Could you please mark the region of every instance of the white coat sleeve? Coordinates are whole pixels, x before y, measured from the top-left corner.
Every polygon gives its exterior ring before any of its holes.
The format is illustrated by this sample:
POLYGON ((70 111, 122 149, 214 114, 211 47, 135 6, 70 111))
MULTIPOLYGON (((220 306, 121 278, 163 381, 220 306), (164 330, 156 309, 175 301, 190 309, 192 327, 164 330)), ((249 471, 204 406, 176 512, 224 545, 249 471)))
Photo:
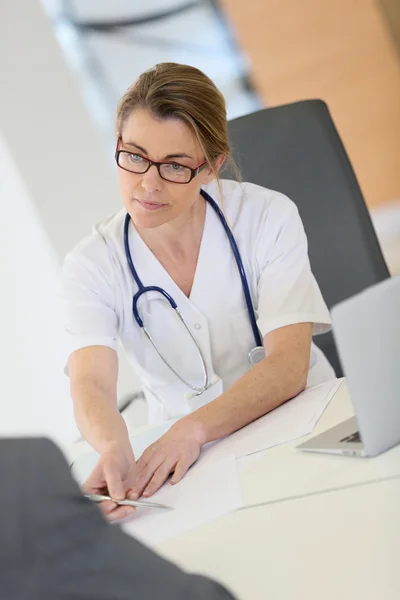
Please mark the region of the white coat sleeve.
POLYGON ((317 283, 312 273, 308 256, 308 245, 302 222, 295 204, 285 196, 279 194, 270 207, 265 223, 260 232, 256 250, 259 274, 258 287, 258 327, 263 337, 269 332, 288 325, 305 322, 313 322, 313 335, 329 332, 331 322, 330 315, 317 283))
MULTIPOLYGON (((76 250, 66 257, 62 271, 59 294, 60 305, 63 322, 66 363, 70 354, 79 349, 90 346, 106 346, 117 351, 118 325, 114 285, 114 279, 110 260, 106 247, 102 248, 98 242, 95 257, 89 255, 93 253, 93 247, 80 252, 76 250)), ((67 366, 65 371, 68 375, 67 366)))

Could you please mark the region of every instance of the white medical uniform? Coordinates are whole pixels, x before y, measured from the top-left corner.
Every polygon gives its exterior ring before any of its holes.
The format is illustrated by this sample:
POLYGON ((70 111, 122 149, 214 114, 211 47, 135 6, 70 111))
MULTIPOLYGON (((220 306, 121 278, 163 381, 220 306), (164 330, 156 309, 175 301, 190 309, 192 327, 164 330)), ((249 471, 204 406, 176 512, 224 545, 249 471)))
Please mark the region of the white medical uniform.
MULTIPOLYGON (((249 350, 255 346, 239 273, 228 239, 220 220, 212 207, 207 203, 204 229, 193 286, 189 298, 185 296, 140 237, 131 222, 129 233, 129 242, 133 262, 144 286, 154 285, 165 289, 175 300, 203 354, 213 385, 200 396, 193 396, 190 388, 180 381, 162 361, 133 318, 132 297, 138 291, 127 264, 123 242, 124 210, 105 220, 67 256, 63 270, 61 294, 65 311, 65 329, 68 340, 68 354, 83 347, 101 344, 116 350, 119 337, 136 374, 140 378, 148 404, 149 422, 153 424, 183 416, 216 398, 250 368, 247 357, 249 350)), ((295 204, 284 195, 253 184, 222 180, 223 209, 236 239, 245 269, 261 336, 281 327, 302 322, 312 322, 314 335, 330 330, 330 315, 310 269, 305 232, 295 204)), ((184 379, 195 385, 202 385, 202 369, 195 345, 169 305, 161 296, 151 292, 139 299, 139 313, 163 355, 184 379)), ((321 351, 313 344, 307 385, 313 385, 334 378, 334 371, 321 351)), ((215 181, 203 187, 221 207, 218 189, 215 181)))

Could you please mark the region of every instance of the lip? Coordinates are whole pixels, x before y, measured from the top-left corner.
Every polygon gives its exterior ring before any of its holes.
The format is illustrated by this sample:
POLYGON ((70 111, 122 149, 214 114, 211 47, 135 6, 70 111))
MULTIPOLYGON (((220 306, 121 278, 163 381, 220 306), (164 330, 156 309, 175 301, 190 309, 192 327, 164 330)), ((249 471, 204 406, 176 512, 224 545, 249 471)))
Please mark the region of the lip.
POLYGON ((135 198, 135 199, 141 206, 147 210, 154 211, 158 210, 165 206, 165 204, 161 203, 151 202, 142 200, 135 198))

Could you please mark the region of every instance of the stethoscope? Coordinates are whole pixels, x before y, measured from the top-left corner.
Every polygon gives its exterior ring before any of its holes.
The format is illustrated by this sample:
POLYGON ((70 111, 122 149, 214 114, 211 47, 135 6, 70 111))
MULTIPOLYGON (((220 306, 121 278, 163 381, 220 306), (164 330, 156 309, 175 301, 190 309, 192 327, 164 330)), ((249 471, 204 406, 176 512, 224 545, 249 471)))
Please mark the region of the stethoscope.
MULTIPOLYGON (((124 225, 124 244, 127 262, 132 275, 138 287, 138 292, 133 296, 132 307, 133 315, 137 324, 141 328, 161 359, 166 365, 177 377, 183 383, 195 392, 194 396, 200 395, 210 387, 209 379, 203 354, 195 338, 180 311, 174 299, 163 289, 157 286, 144 286, 140 279, 133 263, 129 245, 129 233, 130 215, 126 214, 124 225), (140 297, 149 292, 157 292, 164 297, 175 311, 195 345, 200 359, 203 374, 204 384, 200 387, 193 385, 184 379, 162 355, 139 314, 138 303, 140 297)), ((217 204, 206 191, 201 189, 200 193, 216 212, 227 235, 238 268, 255 342, 255 347, 250 350, 248 354, 249 365, 253 366, 262 360, 265 356, 262 340, 257 325, 255 312, 251 298, 248 282, 239 250, 236 241, 223 213, 217 204)))

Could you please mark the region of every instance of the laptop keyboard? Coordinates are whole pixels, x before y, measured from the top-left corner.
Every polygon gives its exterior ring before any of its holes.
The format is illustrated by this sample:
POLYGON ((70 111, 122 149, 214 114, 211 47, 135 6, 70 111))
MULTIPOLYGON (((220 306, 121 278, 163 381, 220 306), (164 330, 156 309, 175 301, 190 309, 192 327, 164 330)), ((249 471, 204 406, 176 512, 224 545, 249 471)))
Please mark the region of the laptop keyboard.
POLYGON ((340 442, 353 443, 360 443, 361 441, 361 439, 359 431, 357 431, 352 434, 340 440, 340 442))

